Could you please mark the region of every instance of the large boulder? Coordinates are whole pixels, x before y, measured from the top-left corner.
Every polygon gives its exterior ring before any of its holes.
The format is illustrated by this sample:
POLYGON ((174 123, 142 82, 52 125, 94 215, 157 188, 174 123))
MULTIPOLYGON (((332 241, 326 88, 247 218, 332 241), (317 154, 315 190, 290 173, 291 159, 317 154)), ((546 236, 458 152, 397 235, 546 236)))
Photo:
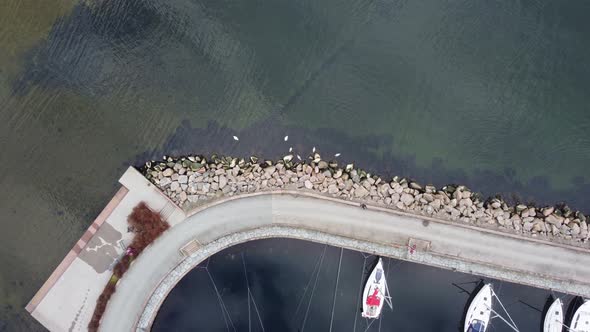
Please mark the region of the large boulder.
POLYGON ((358 186, 360 187, 354 189, 354 196, 357 198, 362 198, 368 195, 369 193, 369 191, 362 186, 358 186))
POLYGON ((173 173, 174 175, 174 170, 170 168, 168 168, 164 170, 162 174, 164 175, 162 176, 168 177, 172 176, 173 173))
POLYGON ((405 193, 403 195, 402 193, 400 200, 403 204, 407 206, 411 205, 414 201, 414 197, 412 195, 405 193))
POLYGON ((564 218, 560 216, 558 216, 554 214, 551 214, 546 217, 545 216, 545 221, 550 224, 559 227, 561 226, 564 220, 564 218))

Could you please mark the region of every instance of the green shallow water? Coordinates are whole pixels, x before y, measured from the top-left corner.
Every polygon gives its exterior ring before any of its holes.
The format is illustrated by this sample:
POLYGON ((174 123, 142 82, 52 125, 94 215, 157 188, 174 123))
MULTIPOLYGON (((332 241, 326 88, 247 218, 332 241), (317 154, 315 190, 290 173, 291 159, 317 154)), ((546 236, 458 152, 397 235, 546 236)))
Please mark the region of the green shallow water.
POLYGON ((292 145, 303 156, 315 146, 326 154, 342 153, 341 159, 381 173, 409 175, 423 182, 467 184, 487 195, 501 192, 540 202, 566 201, 578 209, 588 210, 590 193, 587 167, 590 163, 590 120, 588 86, 590 82, 590 45, 586 41, 590 25, 584 15, 590 8, 589 2, 575 0, 566 2, 402 1, 191 1, 22 1, 10 0, 0 3, 0 184, 0 220, 3 231, 0 236, 0 330, 28 330, 38 328, 22 308, 115 192, 118 178, 126 167, 166 153, 211 152, 279 157, 292 145))

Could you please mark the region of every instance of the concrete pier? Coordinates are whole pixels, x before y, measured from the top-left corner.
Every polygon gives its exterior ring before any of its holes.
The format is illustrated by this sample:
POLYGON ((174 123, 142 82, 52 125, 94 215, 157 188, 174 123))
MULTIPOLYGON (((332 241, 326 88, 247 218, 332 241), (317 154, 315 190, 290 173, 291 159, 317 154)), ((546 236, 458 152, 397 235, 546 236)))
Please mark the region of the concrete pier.
MULTIPOLYGON (((171 228, 144 251, 117 285, 117 291, 111 299, 101 322, 101 331, 124 331, 149 329, 159 307, 169 292, 188 271, 211 255, 227 247, 250 240, 273 237, 284 237, 308 240, 459 271, 562 292, 590 297, 590 250, 583 248, 557 244, 542 240, 499 232, 458 223, 438 220, 372 206, 362 209, 355 203, 307 192, 289 191, 261 192, 230 197, 221 197, 185 214, 176 207, 170 207, 169 201, 134 169, 130 169, 121 180, 127 191, 122 202, 115 206, 94 236, 107 224, 121 232, 135 201, 144 200, 157 211, 170 211, 171 228)), ((52 276, 57 281, 43 289, 27 308, 50 330, 61 331, 73 327, 85 328, 97 297, 108 279, 109 271, 92 274, 97 267, 82 268, 92 260, 75 258, 74 263, 61 272, 68 277, 52 276), (71 303, 63 303, 68 298, 71 303)), ((92 236, 81 253, 92 250, 92 236)), ((103 236, 103 241, 109 241, 109 237, 103 236)))

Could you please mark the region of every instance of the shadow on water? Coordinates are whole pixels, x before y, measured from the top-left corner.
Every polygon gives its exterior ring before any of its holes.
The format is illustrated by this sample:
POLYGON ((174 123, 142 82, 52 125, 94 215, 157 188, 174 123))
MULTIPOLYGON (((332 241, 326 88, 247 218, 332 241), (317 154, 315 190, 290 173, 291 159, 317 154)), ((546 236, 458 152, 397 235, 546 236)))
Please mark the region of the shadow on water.
POLYGON ((289 147, 293 147, 295 153, 304 158, 310 154, 313 146, 317 147, 324 157, 333 155, 339 151, 343 155, 337 159, 342 163, 354 162, 356 166, 387 177, 398 175, 414 179, 422 183, 431 183, 437 186, 453 183, 463 184, 487 197, 500 194, 508 201, 530 203, 542 206, 566 201, 574 209, 587 210, 590 205, 590 183, 586 183, 583 177, 572 178, 573 188, 566 190, 554 190, 546 177, 536 177, 527 182, 518 180, 515 169, 506 169, 502 172, 495 172, 488 170, 475 169, 469 175, 465 169, 448 169, 441 160, 434 160, 429 167, 417 166, 414 156, 399 156, 387 153, 377 157, 370 149, 389 144, 390 137, 369 134, 361 137, 352 137, 332 128, 308 129, 280 125, 280 116, 276 115, 238 132, 210 121, 205 128, 194 128, 188 121, 184 121, 165 142, 162 147, 137 155, 131 162, 139 166, 148 160, 159 160, 164 155, 176 156, 197 153, 207 155, 214 153, 246 157, 252 155, 272 159, 281 157, 288 153, 289 147), (240 142, 233 141, 232 135, 239 135, 240 142), (291 139, 285 143, 282 138, 288 134, 291 139))

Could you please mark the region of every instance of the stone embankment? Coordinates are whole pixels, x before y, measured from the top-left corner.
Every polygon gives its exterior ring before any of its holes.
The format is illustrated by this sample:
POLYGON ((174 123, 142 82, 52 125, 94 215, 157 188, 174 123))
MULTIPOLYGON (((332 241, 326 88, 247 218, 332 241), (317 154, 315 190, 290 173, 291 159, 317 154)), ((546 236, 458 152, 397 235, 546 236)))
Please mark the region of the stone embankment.
POLYGON ((587 218, 581 211, 573 211, 566 205, 538 207, 521 204, 511 206, 499 197, 484 199, 464 186, 447 185, 439 189, 431 185, 423 186, 416 182, 397 177, 387 180, 355 167, 352 163, 342 167, 336 162, 322 160, 320 154, 316 153, 305 162, 294 162, 292 154, 277 161, 266 160, 261 162, 254 156, 246 160, 237 158, 192 156, 178 158, 164 157, 163 161, 146 163, 142 170, 144 175, 180 206, 186 209, 220 196, 229 196, 260 191, 287 189, 308 190, 338 198, 373 205, 377 205, 406 212, 485 227, 580 246, 587 246, 589 235, 587 218))

